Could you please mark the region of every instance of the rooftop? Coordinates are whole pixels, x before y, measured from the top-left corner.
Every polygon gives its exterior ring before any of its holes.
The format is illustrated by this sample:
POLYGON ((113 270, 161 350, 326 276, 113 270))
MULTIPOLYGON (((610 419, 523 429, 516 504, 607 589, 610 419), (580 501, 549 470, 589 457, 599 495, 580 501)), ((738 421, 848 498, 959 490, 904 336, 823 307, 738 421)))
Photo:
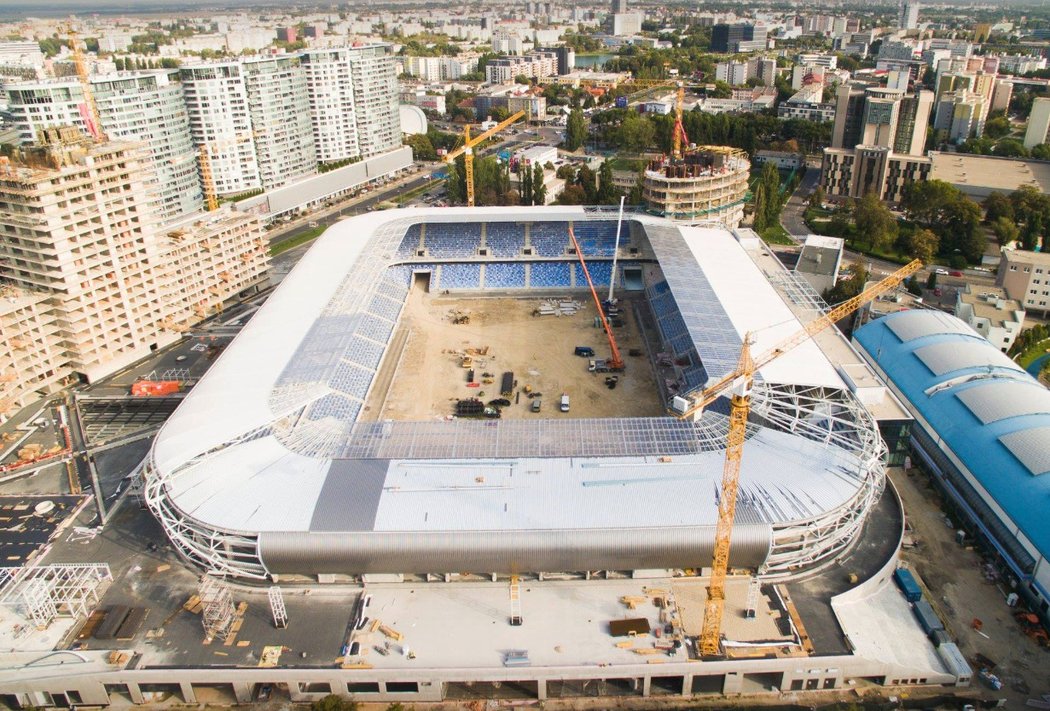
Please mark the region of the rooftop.
POLYGON ((1050 408, 1050 392, 994 346, 959 319, 941 312, 912 310, 888 315, 860 327, 854 336, 900 392, 968 472, 1044 557, 1050 555, 1050 523, 1045 514, 1046 502, 1050 501, 1050 408))
POLYGON ((995 191, 1009 193, 1025 185, 1031 185, 1043 193, 1050 193, 1050 161, 1024 160, 1024 159, 931 151, 929 155, 932 162, 930 178, 947 182, 971 196, 985 196, 995 191))
POLYGON ((979 286, 975 292, 973 284, 967 283, 965 289, 958 294, 960 302, 969 306, 974 316, 978 318, 985 319, 995 326, 1004 327, 1009 323, 1018 324, 1024 320, 1024 308, 1020 301, 1008 298, 1003 289, 989 286, 979 286))
MULTIPOLYGON (((1004 249, 1002 252, 1004 258, 1009 262, 1039 265, 1050 265, 1050 252, 1037 252, 1014 249, 1004 249)), ((1047 163, 1048 169, 1050 169, 1050 163, 1047 163)))

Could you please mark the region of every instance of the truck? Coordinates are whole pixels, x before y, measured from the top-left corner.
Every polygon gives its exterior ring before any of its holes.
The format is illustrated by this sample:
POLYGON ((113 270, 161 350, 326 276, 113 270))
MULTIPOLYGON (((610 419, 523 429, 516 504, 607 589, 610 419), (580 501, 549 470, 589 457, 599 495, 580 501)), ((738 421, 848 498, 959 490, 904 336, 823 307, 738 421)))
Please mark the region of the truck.
POLYGON ((581 357, 590 357, 594 355, 594 351, 592 347, 586 346, 576 346, 574 350, 574 355, 581 357))
POLYGON ((594 373, 620 372, 624 371, 624 367, 614 367, 605 359, 591 359, 589 363, 588 371, 594 373))
POLYGON ((513 394, 514 388, 514 375, 512 371, 508 371, 503 373, 501 381, 501 395, 505 397, 509 397, 513 394))

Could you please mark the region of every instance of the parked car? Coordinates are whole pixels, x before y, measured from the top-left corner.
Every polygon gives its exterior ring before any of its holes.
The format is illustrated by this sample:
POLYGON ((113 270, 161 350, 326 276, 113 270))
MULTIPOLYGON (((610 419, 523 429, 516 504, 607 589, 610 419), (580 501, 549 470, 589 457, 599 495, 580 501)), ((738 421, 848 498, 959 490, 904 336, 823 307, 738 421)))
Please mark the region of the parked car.
POLYGON ((962 277, 964 273, 958 270, 953 270, 949 272, 949 275, 953 277, 962 277))
POLYGON ((936 274, 945 276, 949 275, 949 271, 943 268, 936 268, 934 271, 936 274))

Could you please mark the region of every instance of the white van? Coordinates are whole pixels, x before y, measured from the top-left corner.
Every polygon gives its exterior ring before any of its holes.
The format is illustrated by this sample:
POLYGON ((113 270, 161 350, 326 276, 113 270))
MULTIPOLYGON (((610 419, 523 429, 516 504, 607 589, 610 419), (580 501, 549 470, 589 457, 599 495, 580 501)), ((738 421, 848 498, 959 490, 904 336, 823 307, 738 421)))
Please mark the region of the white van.
POLYGON ((570 402, 568 394, 562 393, 560 401, 560 406, 559 408, 561 412, 569 412, 570 408, 570 402))

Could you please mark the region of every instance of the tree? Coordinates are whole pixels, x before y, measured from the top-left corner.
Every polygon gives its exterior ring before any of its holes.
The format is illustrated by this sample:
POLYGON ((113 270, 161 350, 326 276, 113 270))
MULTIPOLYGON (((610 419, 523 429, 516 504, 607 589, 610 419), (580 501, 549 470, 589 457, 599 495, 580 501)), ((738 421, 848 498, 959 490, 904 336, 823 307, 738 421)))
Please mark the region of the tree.
POLYGON ((986 218, 988 222, 993 223, 997 221, 1000 217, 1006 217, 1012 221, 1014 218, 1014 207, 1010 197, 1000 192, 995 191, 989 194, 985 199, 982 205, 986 212, 986 218))
POLYGON ((856 236, 857 240, 872 249, 883 250, 895 240, 897 233, 897 222, 895 217, 874 192, 869 192, 857 201, 855 212, 856 236))
POLYGON ((532 182, 532 196, 533 204, 538 205, 545 205, 547 193, 544 178, 544 170, 539 164, 533 165, 532 182))
POLYGON ((412 148, 413 156, 415 160, 424 160, 429 161, 436 160, 437 156, 436 151, 428 136, 424 134, 414 134, 405 136, 403 143, 412 148))
POLYGON ((617 144, 626 150, 637 153, 647 150, 653 144, 655 136, 655 128, 652 122, 642 115, 629 111, 625 113, 615 137, 617 144))
POLYGON ((760 180, 763 185, 766 200, 764 205, 765 215, 764 221, 767 228, 778 224, 780 214, 783 204, 781 200, 781 188, 779 171, 772 162, 768 162, 764 165, 760 180))
POLYGON ((822 186, 818 186, 809 196, 809 206, 812 208, 820 208, 826 200, 826 192, 822 186))
POLYGON ((1010 133, 1011 127, 1009 120, 1004 116, 996 116, 998 117, 988 119, 985 124, 984 133, 991 138, 996 139, 1002 138, 1010 133))
POLYGON ((528 206, 534 204, 533 199, 533 184, 531 170, 527 165, 519 165, 519 190, 522 204, 528 206))
POLYGON ((1004 216, 999 216, 992 224, 992 230, 995 235, 998 242, 1001 246, 1005 246, 1018 239, 1020 231, 1015 222, 1008 217, 1004 216))
POLYGON ((567 183, 562 191, 555 200, 555 204, 564 205, 581 205, 586 204, 586 195, 582 187, 574 183, 567 183))
POLYGON ((515 83, 523 85, 528 85, 532 82, 529 77, 523 74, 520 74, 515 77, 515 83))
POLYGON ((1031 152, 1031 157, 1038 160, 1050 160, 1050 144, 1043 143, 1032 147, 1031 152))
POLYGON ((926 283, 926 288, 931 290, 936 288, 937 284, 937 278, 938 276, 935 270, 931 270, 927 278, 926 283))
POLYGON ((931 263, 934 256, 938 250, 940 241, 937 235, 928 229, 917 229, 912 233, 908 239, 907 247, 909 256, 915 259, 919 259, 925 264, 931 263))
POLYGON ((754 214, 752 227, 757 232, 761 233, 768 226, 766 205, 767 200, 765 184, 760 180, 757 184, 753 194, 753 206, 754 214))
POLYGON ((825 290, 822 295, 827 304, 837 304, 847 300, 859 294, 862 290, 869 277, 868 270, 862 265, 858 263, 852 263, 843 270, 834 286, 825 290))
POLYGON ((610 160, 605 160, 600 167, 598 175, 598 186, 596 196, 596 204, 605 205, 617 204, 622 192, 614 183, 611 164, 610 160))
POLYGON ((585 164, 578 169, 576 180, 577 184, 583 189, 585 197, 585 204, 591 205, 596 204, 597 198, 597 193, 596 174, 585 164))
POLYGON ((570 182, 575 180, 576 169, 572 164, 566 163, 556 169, 556 177, 570 182))
POLYGON ((567 122, 565 136, 565 146, 568 151, 577 151, 585 142, 588 134, 586 120, 581 109, 574 109, 570 112, 567 122))

